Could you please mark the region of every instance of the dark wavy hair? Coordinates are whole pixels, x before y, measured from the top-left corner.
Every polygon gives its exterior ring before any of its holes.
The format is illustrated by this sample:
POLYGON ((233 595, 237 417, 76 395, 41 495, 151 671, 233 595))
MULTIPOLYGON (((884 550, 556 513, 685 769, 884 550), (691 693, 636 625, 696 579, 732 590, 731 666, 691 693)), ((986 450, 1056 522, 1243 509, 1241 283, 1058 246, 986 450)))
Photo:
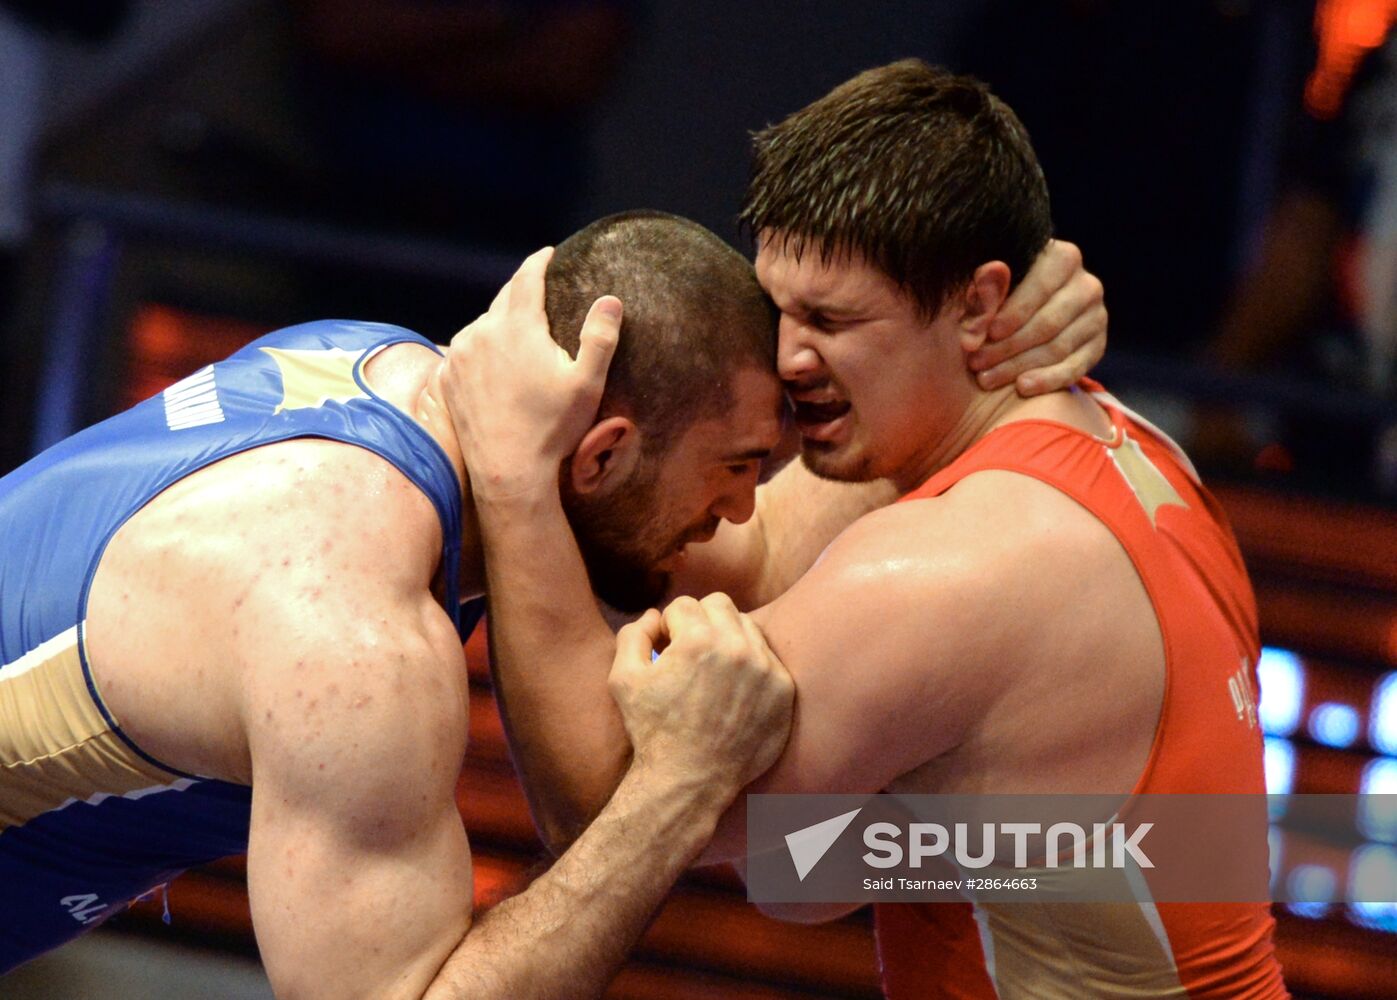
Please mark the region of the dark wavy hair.
POLYGON ((980 81, 909 59, 863 72, 779 123, 755 134, 753 172, 739 219, 753 239, 777 238, 797 257, 813 246, 827 262, 837 254, 858 254, 892 278, 929 318, 939 312, 948 294, 990 259, 1006 262, 1016 283, 1050 238, 1052 229, 1047 185, 1026 131, 1015 114, 980 81))

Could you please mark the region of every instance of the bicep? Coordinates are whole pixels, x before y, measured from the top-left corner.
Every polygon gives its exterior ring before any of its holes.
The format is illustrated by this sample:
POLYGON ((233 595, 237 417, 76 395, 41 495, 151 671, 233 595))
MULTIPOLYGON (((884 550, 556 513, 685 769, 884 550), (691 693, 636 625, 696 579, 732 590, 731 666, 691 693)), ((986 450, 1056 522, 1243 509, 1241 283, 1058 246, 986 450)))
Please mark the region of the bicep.
POLYGON ((814 569, 782 598, 753 614, 774 651, 790 671, 798 689, 795 716, 787 750, 759 784, 763 791, 860 793, 878 791, 899 775, 935 756, 953 744, 960 731, 950 712, 956 701, 956 677, 947 668, 956 656, 950 622, 941 615, 940 601, 926 599, 921 582, 907 580, 907 570, 876 565, 846 564, 837 558, 814 569))
POLYGON ((444 631, 420 629, 413 610, 386 609, 375 630, 351 627, 318 641, 303 629, 276 660, 250 669, 245 708, 254 781, 248 856, 249 892, 259 947, 278 997, 420 997, 469 927, 472 885, 469 849, 453 796, 466 738, 465 680, 459 645, 443 641, 444 631))
MULTIPOLYGON (((895 560, 880 530, 861 526, 830 548, 825 558, 783 596, 753 615, 796 683, 796 703, 791 734, 784 753, 771 770, 747 790, 753 793, 872 793, 957 744, 974 709, 979 672, 969 668, 980 656, 973 621, 964 615, 965 595, 957 568, 934 557, 923 558, 893 542, 903 556, 895 560)), ((743 852, 745 841, 745 810, 742 798, 721 824, 706 861, 727 860, 743 852)))
POLYGON ((316 998, 387 997, 418 1000, 470 926, 471 866, 464 830, 449 798, 433 809, 418 807, 402 813, 404 803, 387 798, 353 805, 359 815, 346 816, 343 809, 283 801, 275 791, 254 791, 253 822, 248 855, 248 886, 256 937, 266 970, 278 997, 316 998), (413 833, 366 839, 363 833, 394 809, 417 826, 413 833))

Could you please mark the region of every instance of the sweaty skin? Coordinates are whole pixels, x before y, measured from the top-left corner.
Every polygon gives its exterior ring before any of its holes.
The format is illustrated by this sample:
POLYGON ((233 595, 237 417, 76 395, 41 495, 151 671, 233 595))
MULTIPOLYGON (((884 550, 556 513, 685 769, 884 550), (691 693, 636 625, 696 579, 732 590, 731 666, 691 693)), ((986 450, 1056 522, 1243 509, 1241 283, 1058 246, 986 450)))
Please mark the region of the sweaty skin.
MULTIPOLYGON (((491 634, 497 693, 503 698, 508 732, 541 834, 557 851, 583 828, 624 769, 629 750, 601 682, 614 640, 587 595, 587 577, 564 517, 556 486, 558 464, 568 445, 586 431, 590 415, 574 401, 585 392, 589 404, 601 397, 601 382, 587 385, 548 336, 542 293, 543 261, 531 272, 527 266, 506 297, 453 341, 443 390, 469 463, 477 510, 490 555, 486 565, 492 599, 491 634), (485 385, 491 386, 490 405, 483 405, 485 385)), ((703 593, 721 587, 743 608, 765 604, 790 587, 837 534, 857 517, 892 500, 899 490, 888 481, 848 485, 819 479, 795 461, 756 491, 755 513, 743 524, 724 523, 711 543, 690 547, 673 580, 676 593, 703 593)), ((1054 244, 989 322, 1012 325, 1002 311, 1031 316, 1040 328, 1063 329, 1043 319, 1042 309, 1056 310, 1076 336, 1088 330, 1099 340, 1105 330, 1099 283, 1080 270, 1080 254, 1070 245, 1054 244)), ((863 746, 860 735, 879 748, 887 737, 876 715, 866 716, 855 733, 827 729, 826 708, 802 701, 782 772, 790 790, 842 790, 820 782, 863 746)), ((740 853, 742 817, 733 813, 707 858, 731 858, 740 853)), ((767 612, 765 625, 785 642, 801 625, 782 616, 796 614, 794 603, 767 612)), ((721 438, 730 431, 720 420, 698 423, 689 434, 721 438)), ((829 684, 846 685, 848 660, 807 669, 837 669, 829 684)), ((936 755, 936 745, 899 753, 918 765, 936 755)), ((910 765, 878 777, 866 790, 883 787, 910 765)), ((822 628, 836 627, 842 616, 825 607, 822 628)), ((870 594, 866 610, 877 622, 879 596, 870 594)), ((976 383, 963 363, 957 377, 969 387, 976 383)), ((1066 350, 1079 361, 1099 354, 1066 350)), ((993 398, 1006 401, 1013 396, 1006 387, 993 398)))
MULTIPOLYGON (((247 880, 260 952, 279 998, 597 997, 671 884, 699 852, 734 793, 776 757, 790 724, 791 682, 754 627, 719 599, 664 618, 653 612, 621 633, 608 691, 636 752, 609 806, 569 853, 526 891, 472 922, 471 854, 453 798, 467 740, 467 680, 460 640, 433 592, 442 545, 440 521, 429 500, 389 463, 360 448, 324 440, 302 439, 264 446, 213 464, 169 487, 117 531, 96 570, 86 632, 95 685, 136 744, 183 771, 253 785, 247 880)), ((378 394, 422 423, 465 475, 451 427, 432 390, 442 358, 417 345, 397 345, 372 358, 365 375, 378 394)), ((462 590, 481 590, 480 544, 468 517, 462 590)))
MULTIPOLYGON (((469 849, 452 797, 468 735, 464 665, 459 642, 436 598, 441 522, 429 501, 387 462, 359 448, 315 438, 267 445, 213 464, 174 483, 124 524, 104 551, 87 604, 86 641, 94 682, 114 717, 138 746, 182 771, 253 786, 248 868, 253 916, 269 977, 280 997, 582 997, 598 995, 676 876, 693 862, 737 792, 774 761, 785 743, 791 715, 792 682, 755 627, 721 596, 681 601, 605 639, 607 661, 597 675, 609 740, 589 818, 608 805, 559 862, 525 892, 472 922, 469 849)), ((776 444, 778 390, 772 374, 752 369, 736 380, 746 404, 717 422, 702 422, 680 445, 696 457, 684 495, 707 500, 714 517, 752 518, 758 458, 776 444)), ((451 420, 439 401, 444 362, 426 348, 399 344, 370 361, 364 375, 377 394, 422 424, 466 478, 451 420)), ((578 362, 568 360, 559 411, 593 412, 616 329, 603 308, 589 317, 578 362)), ((463 542, 463 593, 482 591, 481 541, 468 513, 463 542)), ((747 578, 751 596, 790 576, 789 565, 768 557, 747 578)), ((491 504, 529 497, 486 468, 491 504)), ((888 495, 884 485, 840 505, 841 518, 888 495)), ((537 278, 547 258, 534 258, 521 273, 521 285, 537 278)), ((583 579, 579 602, 593 606, 581 568, 565 566, 583 579)), ((779 506, 761 505, 761 518, 774 520, 779 506)), ((853 497, 859 489, 820 486, 853 497)))
MULTIPOLYGON (((1128 792, 1148 757, 1163 688, 1163 651, 1148 597, 1110 530, 1060 492, 1023 476, 990 472, 972 476, 943 498, 874 510, 846 529, 788 591, 752 615, 790 669, 800 695, 786 752, 751 792, 1128 792), (1043 705, 1055 705, 1053 728, 1042 726, 1043 705)), ((812 512, 845 517, 861 513, 839 495, 864 492, 867 504, 911 488, 997 425, 1020 419, 1049 419, 1099 435, 1111 429, 1098 405, 1068 391, 1022 401, 1008 387, 986 393, 958 359, 979 347, 1003 304, 1007 278, 967 293, 967 304, 915 339, 904 336, 905 305, 890 284, 857 274, 858 288, 846 288, 843 275, 781 273, 795 262, 758 257, 758 274, 783 311, 779 365, 794 398, 826 401, 835 391, 817 385, 827 351, 857 389, 864 377, 886 395, 912 391, 896 373, 942 374, 923 400, 936 399, 946 414, 934 435, 840 382, 856 405, 821 435, 894 481, 871 487, 824 483, 795 462, 759 491, 753 526, 759 540, 800 537, 789 523, 818 525, 787 562, 759 541, 726 550, 759 557, 732 575, 741 593, 763 592, 749 581, 797 577, 837 528, 812 512), (804 324, 785 291, 798 282, 801 298, 857 292, 871 320, 832 332, 804 324), (882 448, 858 447, 868 420, 882 448)), ((598 680, 613 644, 605 624, 585 599, 586 576, 546 470, 557 463, 539 446, 538 474, 516 463, 476 491, 492 595, 492 632, 497 690, 505 693, 507 728, 541 829, 555 849, 565 846, 600 802, 626 756, 623 742, 598 680), (549 681, 546 668, 567 656, 568 678, 549 681)), ((542 379, 540 367, 520 354, 549 355, 538 310, 516 308, 510 322, 469 330, 452 344, 453 376, 513 354, 514 370, 542 379)), ((507 409, 460 408, 452 398, 452 413, 473 470, 504 470, 503 453, 489 454, 507 409)), ((742 861, 747 845, 742 798, 724 817, 702 861, 742 861)), ((855 903, 767 907, 786 919, 826 920, 856 908, 855 903)), ((707 562, 706 579, 721 582, 722 570, 707 562)), ((516 459, 525 432, 514 420, 516 459)), ((680 570, 678 587, 696 586, 680 570)))

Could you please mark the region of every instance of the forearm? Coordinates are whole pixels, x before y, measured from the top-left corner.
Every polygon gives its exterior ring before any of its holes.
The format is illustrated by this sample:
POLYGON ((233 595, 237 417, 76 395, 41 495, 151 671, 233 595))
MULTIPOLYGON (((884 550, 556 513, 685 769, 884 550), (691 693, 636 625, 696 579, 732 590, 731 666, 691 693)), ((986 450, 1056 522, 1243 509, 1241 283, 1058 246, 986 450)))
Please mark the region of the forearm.
POLYGON ((629 762, 630 748, 619 713, 606 684, 615 651, 615 637, 596 606, 586 570, 556 493, 498 503, 476 502, 486 547, 492 670, 511 748, 539 830, 555 852, 575 838, 607 801, 629 762))
POLYGON ((714 822, 727 798, 717 798, 707 789, 666 787, 639 764, 628 771, 607 808, 558 861, 525 892, 501 903, 478 920, 440 971, 424 1000, 510 998, 550 1000, 599 996, 669 890, 712 833, 714 822))

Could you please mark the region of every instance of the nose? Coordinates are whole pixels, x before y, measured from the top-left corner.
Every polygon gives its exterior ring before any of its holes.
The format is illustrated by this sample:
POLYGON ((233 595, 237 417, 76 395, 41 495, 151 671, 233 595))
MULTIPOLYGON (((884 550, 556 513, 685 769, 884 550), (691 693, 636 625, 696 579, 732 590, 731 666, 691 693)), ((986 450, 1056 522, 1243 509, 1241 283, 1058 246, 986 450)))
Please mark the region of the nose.
POLYGON ((714 517, 738 524, 746 523, 753 515, 755 510, 755 495, 757 472, 753 471, 749 475, 742 477, 741 484, 726 492, 710 507, 710 512, 714 517))
POLYGON ((783 380, 796 381, 808 377, 819 369, 822 360, 812 344, 808 327, 796 318, 783 313, 780 318, 778 326, 778 373, 783 380))

